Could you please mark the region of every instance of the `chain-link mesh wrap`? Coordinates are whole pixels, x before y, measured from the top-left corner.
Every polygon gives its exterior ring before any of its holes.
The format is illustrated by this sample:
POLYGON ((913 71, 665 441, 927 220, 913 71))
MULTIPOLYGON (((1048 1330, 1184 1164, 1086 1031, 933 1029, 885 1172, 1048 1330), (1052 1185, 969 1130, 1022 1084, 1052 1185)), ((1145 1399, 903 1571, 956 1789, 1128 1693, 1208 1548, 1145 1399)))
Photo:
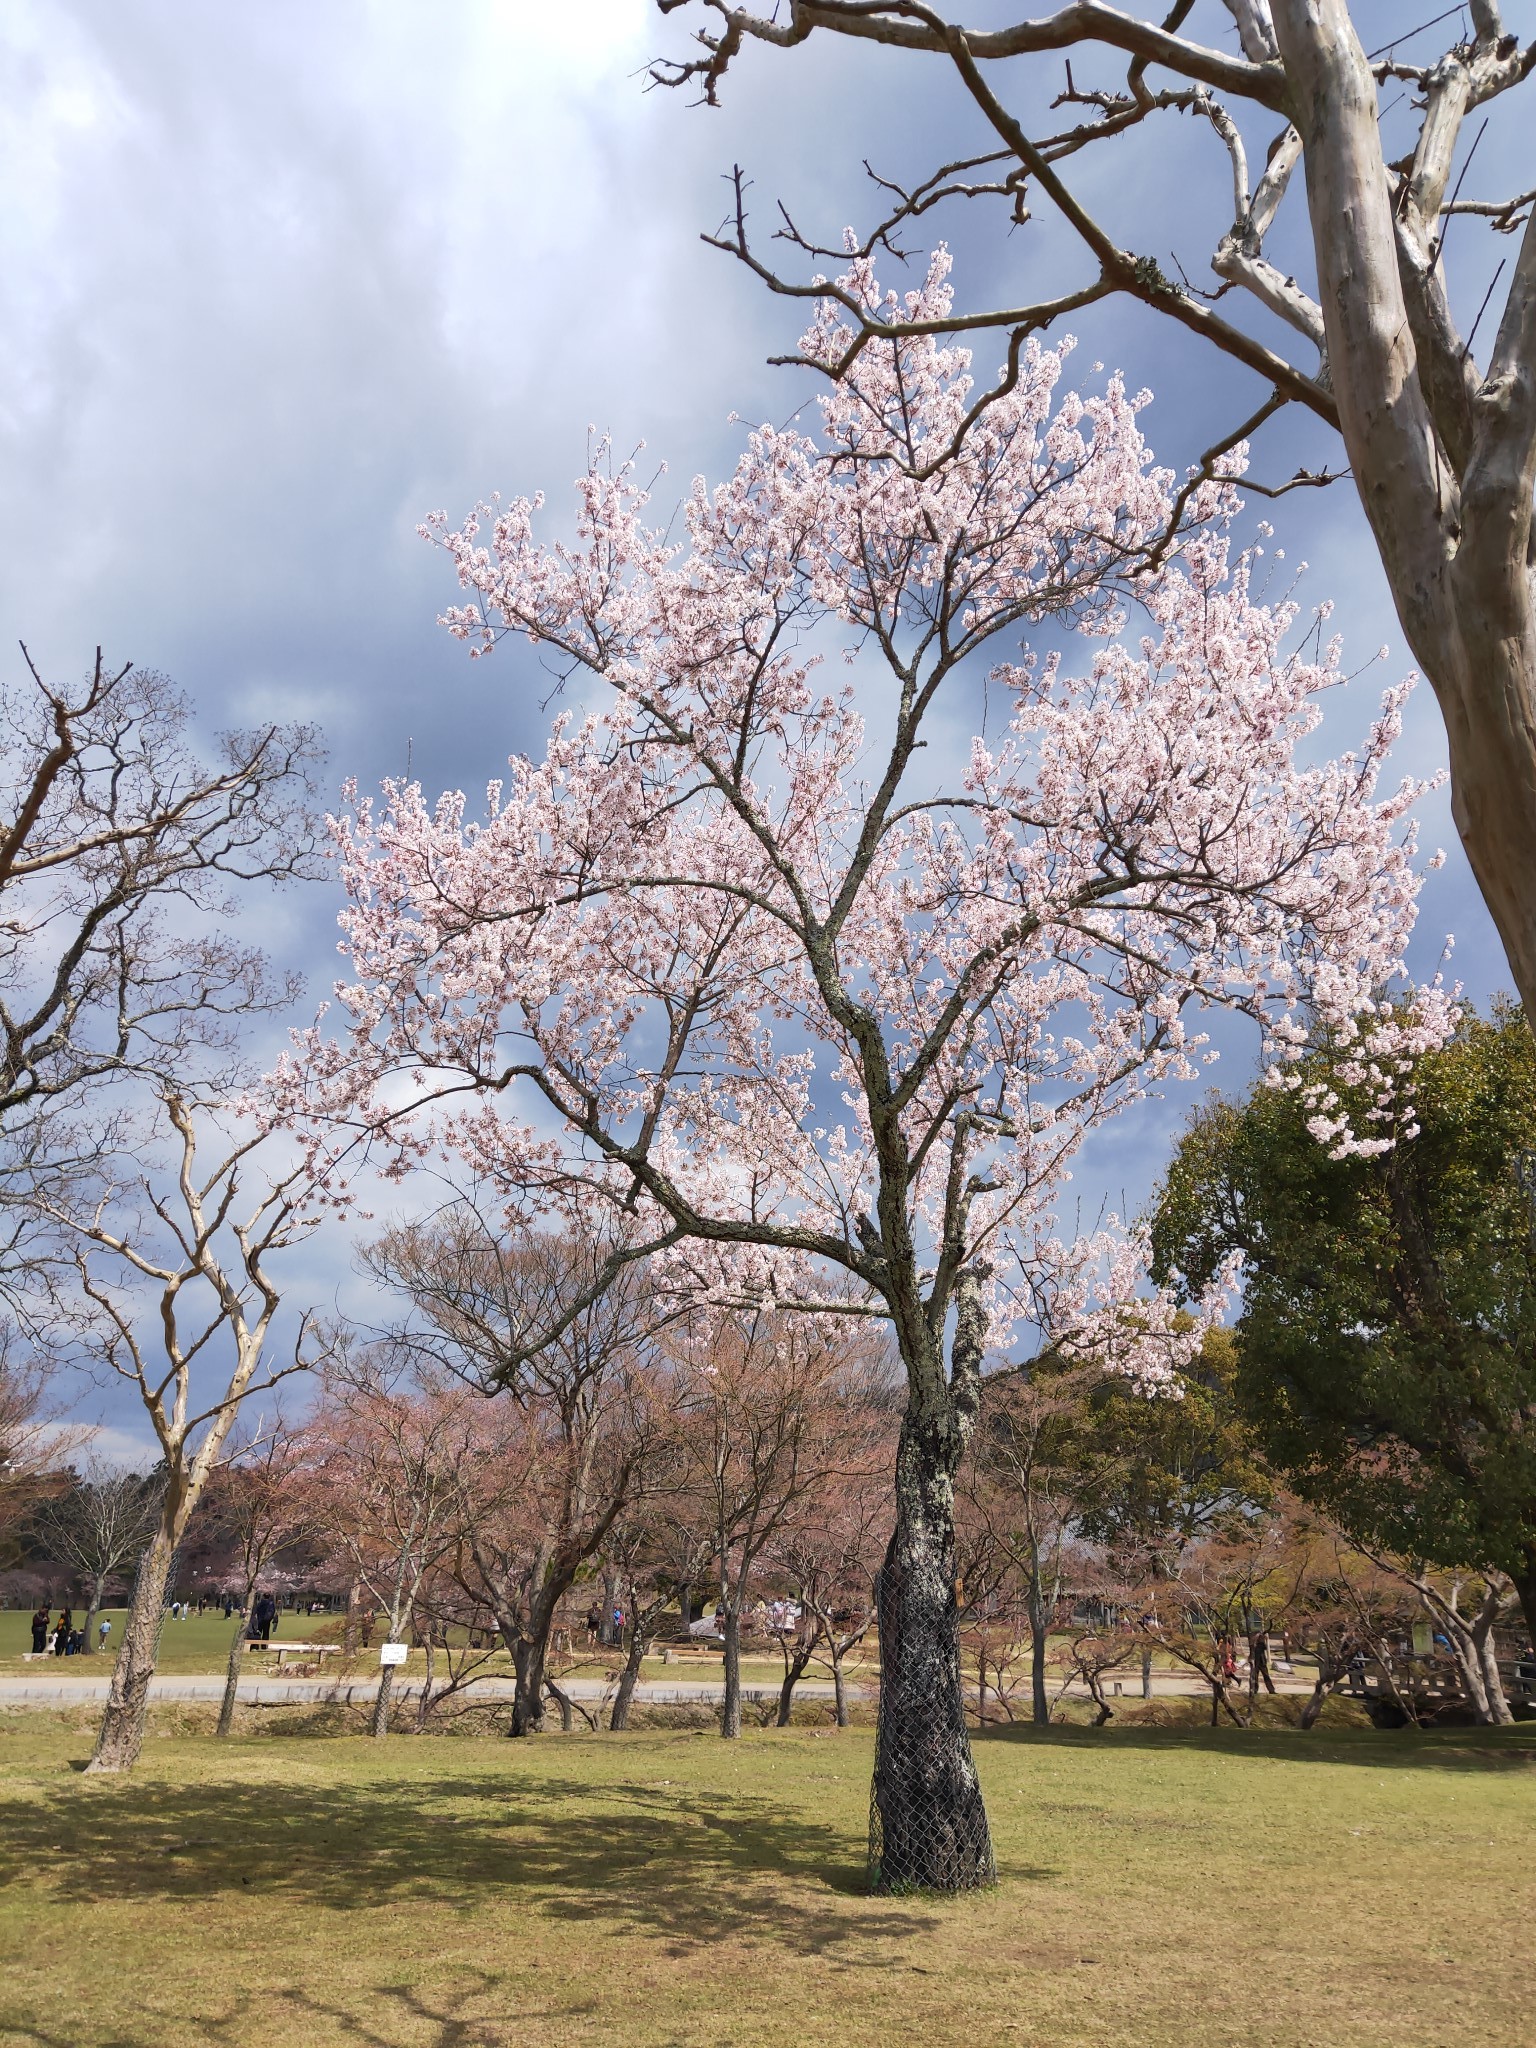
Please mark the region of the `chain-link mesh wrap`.
POLYGON ((996 1882, 996 1867, 985 1810, 971 1757, 953 1651, 943 1644, 924 1645, 934 1656, 910 1655, 913 1646, 901 1644, 903 1622, 896 1575, 887 1563, 876 1586, 882 1650, 882 1681, 870 1818, 868 1877, 872 1892, 895 1893, 923 1890, 950 1892, 979 1888, 996 1882), (934 1685, 927 1676, 934 1662, 947 1667, 954 1685, 934 1685))

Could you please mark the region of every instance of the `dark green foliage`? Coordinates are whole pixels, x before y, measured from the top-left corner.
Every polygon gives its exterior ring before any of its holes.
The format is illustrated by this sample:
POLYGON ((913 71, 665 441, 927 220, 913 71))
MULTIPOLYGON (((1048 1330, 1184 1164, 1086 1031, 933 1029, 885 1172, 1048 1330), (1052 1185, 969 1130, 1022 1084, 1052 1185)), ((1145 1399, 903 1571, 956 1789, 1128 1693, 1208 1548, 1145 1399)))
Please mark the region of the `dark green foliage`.
MULTIPOLYGON (((1377 1157, 1336 1159, 1309 1133, 1303 1094, 1257 1087, 1245 1102, 1212 1104, 1193 1120, 1167 1176, 1153 1225, 1155 1267, 1198 1288, 1233 1250, 1245 1259, 1245 1306, 1238 1326, 1237 1396, 1270 1461, 1360 1540, 1439 1565, 1502 1569, 1512 1576, 1536 1628, 1536 1267, 1532 1212, 1517 1177, 1520 1154, 1536 1143, 1536 1044, 1519 1011, 1502 1006, 1490 1020, 1470 1017, 1449 1047, 1420 1061, 1415 1077, 1418 1134, 1377 1157)), ((1333 1082, 1327 1056, 1315 1055, 1306 1077, 1333 1082)))

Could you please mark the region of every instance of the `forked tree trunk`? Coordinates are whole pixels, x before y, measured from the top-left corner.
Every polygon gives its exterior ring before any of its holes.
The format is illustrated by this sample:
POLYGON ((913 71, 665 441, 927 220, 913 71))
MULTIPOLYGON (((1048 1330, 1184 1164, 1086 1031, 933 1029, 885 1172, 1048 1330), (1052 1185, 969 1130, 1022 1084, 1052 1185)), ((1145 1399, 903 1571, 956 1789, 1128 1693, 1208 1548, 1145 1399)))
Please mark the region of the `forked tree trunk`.
POLYGON ((141 1752, 145 1729, 150 1685, 153 1677, 163 1616, 164 1597, 175 1548, 171 1533, 162 1524, 142 1557, 94 1753, 86 1769, 93 1774, 131 1771, 141 1752))
POLYGON ((1498 1725, 1512 1725, 1514 1718, 1507 1699, 1498 1667, 1495 1631, 1490 1625, 1480 1636, 1477 1646, 1492 1721, 1498 1725))
POLYGON ((987 1819, 967 1733, 959 1648, 955 1572, 953 1483, 962 1445, 958 1431, 941 1423, 925 1424, 909 1405, 900 1436, 896 1473, 896 1523, 879 1580, 881 1687, 871 1821, 870 1876, 873 1889, 886 1893, 925 1889, 950 1892, 991 1884, 997 1876, 987 1819))
POLYGON ((740 1662, 740 1616, 731 1606, 724 1615, 724 1687, 721 1718, 721 1736, 726 1739, 738 1739, 741 1733, 742 1715, 740 1662))
POLYGON ((775 1725, 781 1728, 790 1726, 794 1691, 810 1662, 815 1647, 816 1637, 798 1639, 791 1654, 786 1638, 781 1638, 781 1650, 785 1663, 775 1725))

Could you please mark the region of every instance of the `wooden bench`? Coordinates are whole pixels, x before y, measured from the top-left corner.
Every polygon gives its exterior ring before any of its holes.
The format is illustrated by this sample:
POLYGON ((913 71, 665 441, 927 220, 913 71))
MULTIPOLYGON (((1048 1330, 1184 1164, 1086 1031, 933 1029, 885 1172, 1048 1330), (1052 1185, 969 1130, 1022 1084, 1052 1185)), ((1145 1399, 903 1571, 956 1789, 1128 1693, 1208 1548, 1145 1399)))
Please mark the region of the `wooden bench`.
POLYGON ((283 1642, 258 1638, 249 1638, 246 1643, 246 1650, 272 1653, 276 1656, 277 1669, 281 1671, 285 1657, 322 1659, 326 1655, 336 1655, 341 1653, 341 1646, 334 1644, 283 1642))

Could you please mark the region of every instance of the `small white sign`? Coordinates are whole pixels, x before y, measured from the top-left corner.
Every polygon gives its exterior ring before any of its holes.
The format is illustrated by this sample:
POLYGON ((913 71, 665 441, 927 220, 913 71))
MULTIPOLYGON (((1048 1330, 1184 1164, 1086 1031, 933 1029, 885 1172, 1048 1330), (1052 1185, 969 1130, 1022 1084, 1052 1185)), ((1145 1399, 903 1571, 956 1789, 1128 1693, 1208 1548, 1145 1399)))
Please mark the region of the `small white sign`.
POLYGON ((396 1666, 405 1664, 408 1656, 408 1646, 404 1642, 386 1641, 380 1645, 379 1660, 381 1666, 396 1666))

